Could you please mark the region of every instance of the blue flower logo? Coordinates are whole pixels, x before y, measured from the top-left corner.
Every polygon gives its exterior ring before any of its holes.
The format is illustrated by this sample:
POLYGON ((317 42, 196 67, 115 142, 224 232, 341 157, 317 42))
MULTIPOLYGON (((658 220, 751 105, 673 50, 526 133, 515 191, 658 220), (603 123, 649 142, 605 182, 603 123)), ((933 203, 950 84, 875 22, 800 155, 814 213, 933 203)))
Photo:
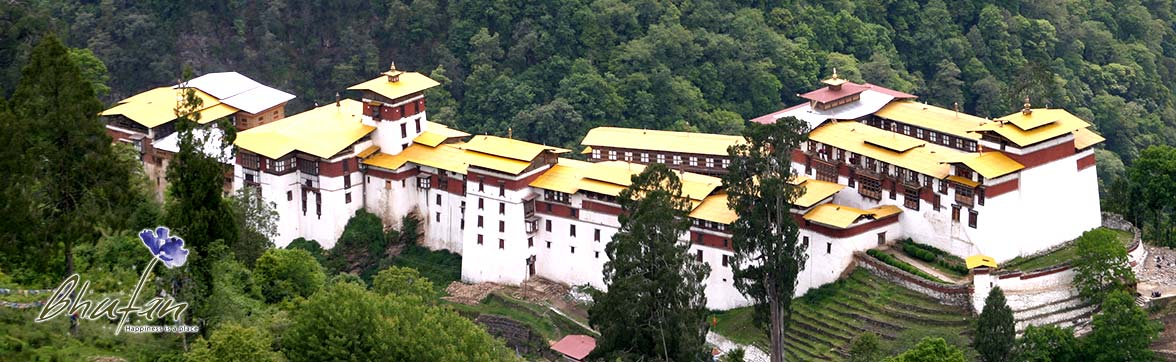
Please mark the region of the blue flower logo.
POLYGON ((184 248, 184 241, 180 237, 168 235, 170 231, 167 227, 159 226, 155 230, 145 229, 138 234, 145 246, 150 250, 154 257, 160 261, 168 268, 176 268, 185 264, 189 251, 184 248))

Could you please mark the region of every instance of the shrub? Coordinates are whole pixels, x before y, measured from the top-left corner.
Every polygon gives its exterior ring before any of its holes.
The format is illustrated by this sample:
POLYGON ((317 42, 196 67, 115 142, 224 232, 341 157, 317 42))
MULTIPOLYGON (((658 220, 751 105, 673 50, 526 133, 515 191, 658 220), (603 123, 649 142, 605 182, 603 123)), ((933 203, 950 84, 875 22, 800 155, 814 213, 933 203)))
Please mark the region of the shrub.
POLYGON ((256 262, 254 273, 255 280, 260 287, 267 302, 274 303, 298 296, 303 297, 308 297, 324 285, 326 277, 322 268, 309 252, 299 249, 268 249, 256 262))
POLYGON ((918 245, 913 243, 905 243, 902 247, 903 251, 907 254, 911 256, 926 262, 935 262, 938 257, 936 254, 928 250, 924 249, 918 245))
POLYGON ((874 249, 867 250, 867 254, 885 263, 925 279, 939 283, 947 284, 942 280, 926 273, 910 264, 898 259, 893 256, 874 249))

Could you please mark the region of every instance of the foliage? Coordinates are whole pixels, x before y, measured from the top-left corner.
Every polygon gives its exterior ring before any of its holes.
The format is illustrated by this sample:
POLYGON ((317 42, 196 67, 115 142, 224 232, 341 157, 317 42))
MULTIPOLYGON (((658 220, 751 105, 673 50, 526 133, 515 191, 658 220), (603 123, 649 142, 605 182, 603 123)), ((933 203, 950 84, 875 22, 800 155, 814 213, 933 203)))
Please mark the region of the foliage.
POLYGON ((910 255, 926 262, 934 262, 937 258, 936 254, 928 250, 926 250, 912 243, 902 244, 903 251, 909 255, 910 255))
POLYGON ((237 190, 228 200, 240 232, 236 244, 231 246, 237 260, 248 266, 252 266, 254 262, 265 250, 273 247, 272 239, 277 237, 278 213, 274 202, 266 202, 259 190, 253 188, 245 187, 237 190))
POLYGON ((986 304, 975 323, 975 332, 973 336, 973 346, 980 355, 982 362, 1001 362, 1011 360, 1011 352, 1014 346, 1016 335, 1013 312, 1008 306, 1003 292, 1000 287, 994 287, 989 293, 985 300, 986 304))
POLYGON ((377 215, 361 209, 348 221, 335 246, 331 249, 329 267, 341 271, 352 271, 354 266, 370 264, 383 257, 389 244, 389 235, 385 232, 383 223, 377 215))
POLYGON ((1106 229, 1095 229, 1086 232, 1075 241, 1078 256, 1072 261, 1075 272, 1073 283, 1083 297, 1095 303, 1100 303, 1109 292, 1116 290, 1123 290, 1126 286, 1134 283, 1136 277, 1128 264, 1128 255, 1125 247, 1117 238, 1115 233, 1106 229))
POLYGON ((921 270, 914 266, 887 253, 874 249, 870 249, 866 251, 868 255, 885 263, 909 273, 930 281, 947 284, 946 282, 921 270))
POLYGON ((420 303, 432 303, 436 296, 436 291, 432 283, 426 278, 422 277, 420 273, 413 268, 391 266, 379 272, 373 280, 372 286, 372 290, 378 293, 386 295, 395 295, 408 298, 417 298, 420 303))
POLYGON ((459 281, 461 277, 461 255, 445 250, 434 251, 422 246, 408 245, 392 260, 392 265, 416 270, 433 283, 441 291, 455 281, 459 281))
POLYGON ((1012 360, 1020 362, 1075 362, 1087 360, 1083 353, 1081 344, 1075 336, 1072 328, 1061 329, 1055 326, 1038 326, 1030 325, 1025 328, 1021 337, 1017 339, 1012 360))
POLYGON ((201 339, 196 341, 186 356, 188 362, 252 361, 266 362, 264 361, 279 362, 284 361, 280 353, 272 350, 271 345, 272 338, 265 330, 254 327, 244 326, 230 322, 221 324, 211 335, 209 339, 201 339))
POLYGON ((735 284, 738 290, 756 302, 757 323, 768 324, 771 344, 770 356, 774 362, 784 360, 783 332, 791 317, 791 305, 795 292, 798 275, 806 264, 808 244, 798 238, 798 227, 790 212, 792 204, 802 192, 800 187, 789 182, 793 176, 790 164, 791 154, 805 139, 807 124, 793 117, 786 117, 771 125, 751 124, 742 133, 746 143, 728 147, 731 163, 727 172, 722 178, 722 183, 728 194, 728 207, 733 210, 741 210, 738 218, 732 225, 732 244, 735 250, 733 265, 735 284))
POLYGON ((884 359, 883 362, 965 362, 967 360, 963 352, 958 348, 947 343, 943 338, 935 337, 927 337, 922 340, 913 348, 895 356, 884 359))
POLYGON ((1125 291, 1118 290, 1108 293, 1102 303, 1102 311, 1095 315, 1092 322, 1093 330, 1086 338, 1087 353, 1090 360, 1098 362, 1123 361, 1149 361, 1154 359, 1154 352, 1148 347, 1158 336, 1163 327, 1157 322, 1149 319, 1147 313, 1135 304, 1134 298, 1125 291))
POLYGON ((216 301, 208 305, 206 317, 210 325, 216 325, 222 322, 235 321, 241 321, 254 314, 261 312, 264 308, 262 290, 258 286, 253 277, 253 273, 241 263, 232 258, 219 258, 212 266, 213 281, 209 300, 216 301))
POLYGON ((742 348, 735 348, 730 350, 725 353, 720 357, 719 362, 744 362, 746 351, 742 348))
POLYGON ((607 292, 593 294, 594 303, 588 311, 590 323, 602 334, 592 355, 598 358, 622 356, 684 361, 697 359, 707 352, 704 345, 707 328, 703 282, 710 271, 709 266, 694 259, 689 253, 690 244, 679 241, 679 236, 687 232, 690 226, 688 217, 689 202, 681 192, 681 179, 663 164, 653 164, 632 177, 632 183, 618 195, 618 202, 624 211, 619 217, 620 228, 605 248, 608 258, 603 271, 607 292))
POLYGON ((309 252, 320 264, 325 265, 327 260, 326 252, 316 240, 308 240, 302 237, 294 239, 290 244, 286 245, 286 249, 300 249, 309 252))
POLYGON ((1145 238, 1169 247, 1176 246, 1176 208, 1170 200, 1176 199, 1176 148, 1165 146, 1154 146, 1143 150, 1139 157, 1126 171, 1126 184, 1118 184, 1123 190, 1117 190, 1118 199, 1111 203, 1125 213, 1134 224, 1143 228, 1145 238))
POLYGON ((883 358, 884 354, 879 336, 872 332, 865 332, 858 335, 851 340, 847 353, 848 357, 847 362, 868 362, 877 361, 883 358))
POLYGON ((322 268, 308 251, 297 249, 268 249, 257 261, 254 270, 254 276, 264 298, 268 302, 273 303, 297 297, 307 298, 324 286, 326 276, 322 268))
POLYGON ((382 295, 366 290, 361 286, 350 283, 337 283, 314 295, 293 313, 293 323, 282 338, 282 349, 290 361, 349 360, 444 361, 459 360, 498 361, 514 360, 513 354, 474 323, 443 307, 425 305, 391 295, 382 295))

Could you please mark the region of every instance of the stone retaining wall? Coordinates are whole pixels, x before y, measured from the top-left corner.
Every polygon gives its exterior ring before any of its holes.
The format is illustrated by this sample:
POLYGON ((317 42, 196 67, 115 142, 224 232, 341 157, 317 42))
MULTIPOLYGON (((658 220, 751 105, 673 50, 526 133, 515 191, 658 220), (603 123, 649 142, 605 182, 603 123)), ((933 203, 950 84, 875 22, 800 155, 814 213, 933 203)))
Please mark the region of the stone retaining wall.
POLYGON ((956 285, 937 283, 917 276, 885 263, 861 252, 855 252, 854 256, 858 266, 886 280, 903 286, 907 288, 928 296, 944 304, 966 308, 971 307, 972 299, 972 287, 967 285, 956 285))

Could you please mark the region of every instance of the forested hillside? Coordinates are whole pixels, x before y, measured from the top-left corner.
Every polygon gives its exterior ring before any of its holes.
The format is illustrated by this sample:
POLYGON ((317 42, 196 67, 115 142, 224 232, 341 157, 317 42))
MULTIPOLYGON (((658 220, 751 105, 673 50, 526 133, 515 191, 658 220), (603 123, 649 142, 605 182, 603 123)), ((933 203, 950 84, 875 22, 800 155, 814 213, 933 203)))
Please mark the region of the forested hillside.
MULTIPOLYGON (((0 6, 0 89, 9 96, 31 45, 46 31, 57 32, 72 47, 90 49, 109 71, 107 103, 177 79, 184 63, 201 72, 235 70, 298 95, 289 112, 332 100, 336 91, 369 78, 395 61, 398 67, 428 73, 446 85, 430 96, 431 119, 480 133, 505 134, 510 127, 516 137, 558 145, 575 144, 587 128, 603 124, 734 133, 744 120, 798 102, 797 94, 811 89, 834 68, 851 80, 863 80, 914 93, 930 103, 995 118, 1020 108, 1026 96, 1036 106, 1063 107, 1094 123, 1108 139, 1105 147, 1129 163, 1144 147, 1176 141, 1176 5, 1166 0, 999 1, 885 0, 845 1, 734 1, 578 0, 529 2, 494 0, 454 1, 437 0, 233 1, 212 5, 202 2, 105 0, 101 1, 15 1, 0 6)), ((1123 172, 1118 157, 1100 152, 1101 172, 1123 172)))

